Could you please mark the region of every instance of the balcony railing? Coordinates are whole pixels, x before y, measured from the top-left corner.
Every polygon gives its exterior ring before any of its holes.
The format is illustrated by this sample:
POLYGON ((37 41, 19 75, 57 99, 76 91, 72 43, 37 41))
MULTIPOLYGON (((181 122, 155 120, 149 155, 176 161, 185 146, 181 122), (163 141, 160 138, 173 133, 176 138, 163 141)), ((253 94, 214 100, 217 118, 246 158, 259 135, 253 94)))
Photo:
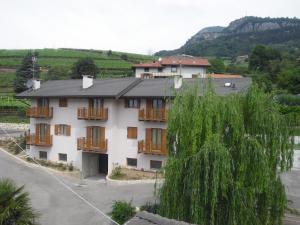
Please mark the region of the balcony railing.
POLYGON ((34 134, 30 134, 26 135, 26 144, 28 145, 45 146, 45 147, 52 146, 52 135, 42 136, 34 134))
POLYGON ((168 111, 165 109, 152 109, 144 110, 146 109, 142 109, 140 110, 139 111, 139 120, 142 121, 152 121, 163 122, 167 121, 167 117, 168 111))
POLYGON ((89 138, 82 137, 77 139, 77 148, 78 150, 82 150, 86 152, 93 152, 106 153, 107 151, 107 139, 106 139, 102 141, 101 140, 97 143, 93 143, 93 140, 90 138, 89 138))
POLYGON ((149 146, 146 146, 146 144, 144 140, 140 140, 142 141, 138 141, 138 153, 152 154, 155 155, 167 155, 166 150, 166 146, 161 145, 163 144, 157 145, 153 145, 150 141, 149 146))
POLYGON ((27 108, 26 115, 26 116, 36 118, 52 118, 53 114, 53 108, 51 107, 32 107, 28 109, 27 108))
POLYGON ((78 108, 77 115, 78 115, 78 119, 93 120, 102 120, 106 121, 108 118, 108 108, 78 108))

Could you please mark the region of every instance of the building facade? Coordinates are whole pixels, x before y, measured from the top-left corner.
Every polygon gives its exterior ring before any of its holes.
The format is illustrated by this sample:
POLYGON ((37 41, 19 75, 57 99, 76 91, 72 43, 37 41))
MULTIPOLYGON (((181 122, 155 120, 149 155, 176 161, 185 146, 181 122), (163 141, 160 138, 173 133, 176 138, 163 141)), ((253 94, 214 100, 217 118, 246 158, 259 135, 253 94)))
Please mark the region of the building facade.
POLYGON ((181 56, 163 57, 153 61, 134 65, 133 68, 135 72, 135 78, 164 78, 179 75, 185 78, 195 78, 197 77, 202 78, 206 78, 206 70, 208 66, 210 66, 208 60, 198 57, 189 56, 185 55, 179 55, 181 56))
MULTIPOLYGON (((28 155, 40 159, 44 159, 56 162, 71 163, 82 172, 84 177, 91 176, 101 173, 107 174, 111 172, 115 166, 123 166, 132 167, 142 170, 157 170, 163 165, 167 157, 166 130, 166 123, 171 100, 174 96, 174 91, 181 88, 182 80, 164 79, 143 79, 135 78, 101 79, 94 80, 89 77, 84 77, 83 80, 70 80, 48 81, 35 88, 26 91, 18 95, 18 97, 31 99, 32 105, 26 112, 30 119, 30 133, 25 137, 29 147, 27 151, 28 155)), ((223 95, 238 92, 248 87, 251 81, 245 78, 236 79, 214 79, 214 83, 217 94, 223 95), (234 88, 224 85, 229 82, 235 83, 234 88)), ((203 85, 205 79, 189 79, 185 82, 192 87, 195 82, 199 82, 199 86, 203 85)), ((199 96, 202 93, 199 87, 199 96)))

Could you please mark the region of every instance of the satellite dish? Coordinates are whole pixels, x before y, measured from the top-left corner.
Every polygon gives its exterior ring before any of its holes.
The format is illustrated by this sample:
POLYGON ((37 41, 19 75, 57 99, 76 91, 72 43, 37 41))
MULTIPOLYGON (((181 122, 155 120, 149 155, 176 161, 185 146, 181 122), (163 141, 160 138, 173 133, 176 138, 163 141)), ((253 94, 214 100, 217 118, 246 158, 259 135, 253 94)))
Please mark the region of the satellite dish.
POLYGON ((31 79, 26 82, 26 87, 29 89, 33 87, 33 80, 31 79))

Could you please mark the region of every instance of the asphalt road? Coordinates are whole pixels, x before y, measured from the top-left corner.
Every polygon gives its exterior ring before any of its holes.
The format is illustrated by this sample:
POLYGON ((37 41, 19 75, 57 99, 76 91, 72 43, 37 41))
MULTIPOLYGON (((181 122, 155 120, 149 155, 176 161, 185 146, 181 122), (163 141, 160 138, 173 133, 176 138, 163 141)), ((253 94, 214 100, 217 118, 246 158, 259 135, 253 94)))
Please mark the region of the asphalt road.
MULTIPOLYGON (((6 153, 0 150, 0 177, 7 177, 12 179, 19 185, 25 184, 25 188, 30 194, 33 206, 40 214, 40 220, 41 225, 99 225, 113 224, 107 219, 68 190, 41 168, 34 165, 17 160, 6 153)), ((134 206, 139 206, 144 204, 149 201, 154 201, 153 193, 154 189, 153 184, 127 184, 125 185, 107 184, 104 179, 86 179, 82 181, 76 178, 63 176, 59 173, 55 173, 59 178, 76 192, 82 196, 98 208, 106 213, 110 212, 113 201, 120 200, 132 201, 134 206)), ((294 171, 282 174, 282 180, 286 187, 287 194, 291 207, 296 208, 299 212, 300 206, 300 170, 292 170, 294 171)), ((285 218, 284 225, 300 225, 300 218, 291 215, 285 218)))
MULTIPOLYGON (((89 206, 60 184, 42 169, 37 167, 15 159, 6 153, 0 150, 0 178, 7 177, 12 179, 19 185, 25 184, 25 190, 29 191, 33 206, 40 214, 40 220, 41 225, 99 225, 113 224, 94 209, 89 206)), ((132 201, 135 206, 139 206, 153 200, 153 192, 154 188, 153 184, 145 184, 123 185, 108 184, 103 180, 84 180, 82 184, 79 179, 75 178, 66 177, 58 174, 58 177, 62 180, 75 191, 93 204, 98 208, 102 210, 106 213, 110 212, 113 201, 118 200, 123 200, 132 201)))

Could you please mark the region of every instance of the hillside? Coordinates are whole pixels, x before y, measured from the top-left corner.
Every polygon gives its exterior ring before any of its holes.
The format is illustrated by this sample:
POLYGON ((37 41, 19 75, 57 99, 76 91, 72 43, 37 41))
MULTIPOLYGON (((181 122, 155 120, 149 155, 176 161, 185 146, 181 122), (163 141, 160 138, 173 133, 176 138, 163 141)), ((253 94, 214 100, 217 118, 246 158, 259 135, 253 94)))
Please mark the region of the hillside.
MULTIPOLYGON (((97 76, 105 77, 112 76, 128 76, 132 74, 132 70, 131 68, 133 64, 145 61, 151 59, 152 57, 144 55, 135 54, 118 52, 111 52, 99 50, 68 49, 37 49, 38 55, 38 59, 37 63, 41 68, 41 79, 47 79, 47 72, 50 67, 59 67, 68 73, 74 63, 80 58, 88 57, 92 58, 100 70, 99 74, 97 76)), ((0 95, 8 95, 13 93, 13 82, 15 75, 15 71, 21 63, 23 57, 27 54, 29 50, 0 50, 0 95)))
POLYGON ((248 17, 242 18, 232 22, 226 27, 214 26, 216 27, 208 27, 201 30, 187 41, 183 46, 178 49, 172 50, 171 51, 163 50, 155 54, 161 56, 179 54, 187 54, 197 56, 231 57, 235 57, 241 55, 245 55, 249 54, 255 45, 260 44, 267 45, 283 51, 294 52, 299 52, 300 46, 300 19, 292 18, 294 19, 286 18, 270 18, 248 17))

